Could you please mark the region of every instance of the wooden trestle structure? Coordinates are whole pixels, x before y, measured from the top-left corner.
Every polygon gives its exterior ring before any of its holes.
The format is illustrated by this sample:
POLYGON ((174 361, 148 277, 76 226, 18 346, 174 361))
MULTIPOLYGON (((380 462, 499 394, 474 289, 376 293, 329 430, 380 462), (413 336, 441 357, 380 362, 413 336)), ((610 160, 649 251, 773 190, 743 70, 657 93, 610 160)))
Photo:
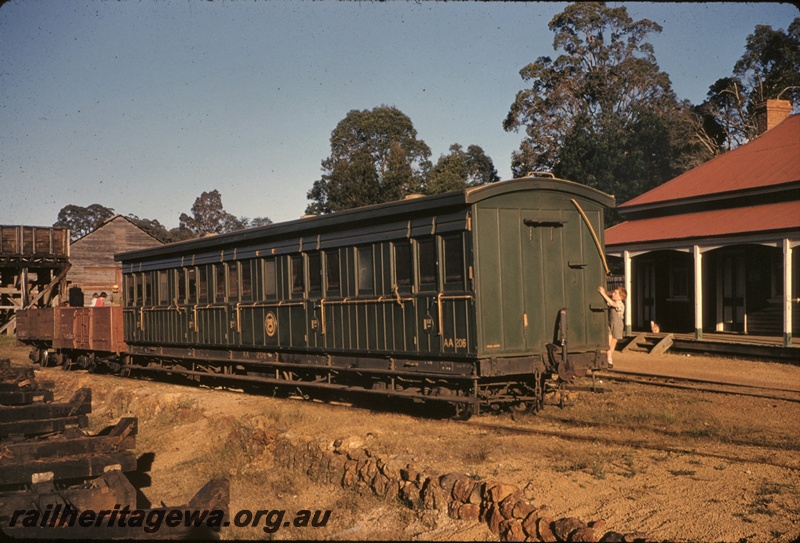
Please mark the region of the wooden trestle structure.
POLYGON ((70 267, 69 256, 69 230, 65 228, 22 226, 0 226, 0 334, 13 334, 15 330, 16 312, 22 309, 50 306, 60 294, 66 295, 66 275, 70 267))

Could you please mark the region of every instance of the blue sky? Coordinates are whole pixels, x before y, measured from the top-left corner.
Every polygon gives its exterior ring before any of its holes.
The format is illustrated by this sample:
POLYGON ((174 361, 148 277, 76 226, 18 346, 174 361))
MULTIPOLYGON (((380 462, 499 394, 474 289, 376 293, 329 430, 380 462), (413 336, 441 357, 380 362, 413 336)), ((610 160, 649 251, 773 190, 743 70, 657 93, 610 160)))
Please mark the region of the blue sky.
MULTIPOLYGON (((330 154, 329 134, 349 111, 391 104, 410 117, 420 137, 431 147, 433 162, 454 143, 480 145, 493 160, 502 179, 510 178, 510 157, 524 135, 505 132, 501 125, 517 92, 525 87, 518 70, 542 55, 554 56, 548 23, 567 3, 256 1, 139 1, 13 0, 0 7, 0 182, 3 196, 0 224, 52 225, 63 206, 99 203, 123 214, 158 220, 170 229, 203 191, 220 190, 225 210, 240 217, 266 216, 277 222, 299 218, 308 203, 306 193, 321 174, 320 162, 330 154)), ((800 12, 787 3, 608 3, 626 6, 633 19, 647 18, 662 24, 664 32, 650 36, 660 68, 669 74, 678 97, 699 104, 714 80, 729 75, 757 23, 785 29, 800 12)))

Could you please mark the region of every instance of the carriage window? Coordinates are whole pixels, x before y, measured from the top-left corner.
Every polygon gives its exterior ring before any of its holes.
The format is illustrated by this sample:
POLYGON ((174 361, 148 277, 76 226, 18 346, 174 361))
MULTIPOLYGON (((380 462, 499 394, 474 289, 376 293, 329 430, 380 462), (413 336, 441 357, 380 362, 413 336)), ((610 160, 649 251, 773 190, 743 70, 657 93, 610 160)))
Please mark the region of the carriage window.
POLYGON ((264 260, 264 287, 265 297, 268 299, 275 299, 277 294, 276 272, 275 259, 264 260))
POLYGON ((238 301, 239 297, 239 276, 238 263, 234 262, 226 265, 228 272, 228 301, 238 301))
POLYGON ((292 280, 292 297, 298 297, 304 293, 305 289, 303 260, 301 255, 294 255, 290 257, 291 274, 292 280))
POLYGON ((225 268, 224 264, 214 264, 215 284, 215 298, 217 302, 223 302, 225 298, 226 284, 225 272, 225 268))
POLYGON ((358 274, 358 294, 372 294, 374 291, 374 280, 372 250, 372 246, 362 246, 357 248, 358 274))
POLYGON ((186 270, 187 274, 187 282, 188 286, 187 295, 187 303, 196 303, 197 295, 197 272, 195 268, 189 268, 186 270))
POLYGON ((144 277, 144 282, 145 300, 144 298, 145 305, 153 305, 153 273, 151 272, 143 273, 144 277))
POLYGON ((443 237, 444 256, 445 268, 445 283, 458 283, 463 284, 464 280, 464 254, 461 234, 443 237))
POLYGON ((333 250, 325 253, 326 269, 326 276, 327 292, 329 293, 339 294, 340 288, 340 277, 339 254, 339 250, 333 250))
POLYGON ((406 241, 394 243, 395 271, 395 283, 399 290, 408 291, 411 289, 413 271, 412 264, 412 255, 410 242, 406 241))
POLYGON ((133 306, 135 301, 134 296, 134 288, 135 280, 133 275, 125 275, 124 280, 126 296, 125 302, 127 306, 133 306))
POLYGON ((178 302, 184 302, 186 295, 186 280, 185 269, 182 268, 175 270, 176 278, 176 286, 177 298, 178 302))
POLYGON ((198 270, 198 303, 208 303, 208 266, 201 266, 198 270))
POLYGON ((143 305, 143 274, 138 272, 135 276, 135 299, 136 305, 143 305))
POLYGON ((423 285, 429 289, 435 289, 436 285, 436 250, 433 238, 425 238, 427 239, 418 240, 417 245, 418 251, 419 283, 422 290, 423 285))
POLYGON ((321 294, 321 257, 319 252, 314 252, 312 253, 308 253, 308 269, 309 293, 318 296, 321 294))
POLYGON ((245 261, 240 263, 241 275, 241 279, 242 301, 248 301, 252 300, 252 270, 251 261, 245 261))
POLYGON ((168 273, 165 269, 157 272, 158 284, 157 282, 158 296, 158 305, 169 305, 169 298, 168 273))

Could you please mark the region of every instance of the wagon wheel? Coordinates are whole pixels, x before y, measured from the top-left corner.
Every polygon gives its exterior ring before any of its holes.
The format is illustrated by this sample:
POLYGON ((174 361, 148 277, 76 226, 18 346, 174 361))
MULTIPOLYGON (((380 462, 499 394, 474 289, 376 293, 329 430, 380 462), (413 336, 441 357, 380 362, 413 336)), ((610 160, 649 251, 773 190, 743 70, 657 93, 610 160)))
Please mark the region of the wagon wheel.
POLYGON ((536 414, 539 410, 539 402, 530 400, 528 401, 519 401, 512 404, 510 410, 511 410, 512 420, 516 420, 520 417, 528 416, 536 414))
POLYGON ((465 421, 471 418, 471 417, 477 410, 477 405, 470 402, 454 402, 450 404, 454 409, 455 412, 451 419, 457 421, 465 421))

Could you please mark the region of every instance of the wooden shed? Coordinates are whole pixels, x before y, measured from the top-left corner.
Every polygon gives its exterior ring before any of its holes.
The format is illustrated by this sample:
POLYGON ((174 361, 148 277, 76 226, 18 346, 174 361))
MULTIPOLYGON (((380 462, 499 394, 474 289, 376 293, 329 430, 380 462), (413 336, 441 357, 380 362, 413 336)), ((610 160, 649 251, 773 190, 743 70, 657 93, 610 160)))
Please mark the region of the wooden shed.
POLYGON ((163 244, 123 215, 117 215, 106 221, 95 230, 73 242, 70 247, 70 261, 72 265, 67 278, 73 285, 77 285, 83 290, 85 304, 89 305, 93 291, 111 293, 112 285, 122 285, 122 268, 120 263, 114 261, 115 253, 152 248, 163 244))

